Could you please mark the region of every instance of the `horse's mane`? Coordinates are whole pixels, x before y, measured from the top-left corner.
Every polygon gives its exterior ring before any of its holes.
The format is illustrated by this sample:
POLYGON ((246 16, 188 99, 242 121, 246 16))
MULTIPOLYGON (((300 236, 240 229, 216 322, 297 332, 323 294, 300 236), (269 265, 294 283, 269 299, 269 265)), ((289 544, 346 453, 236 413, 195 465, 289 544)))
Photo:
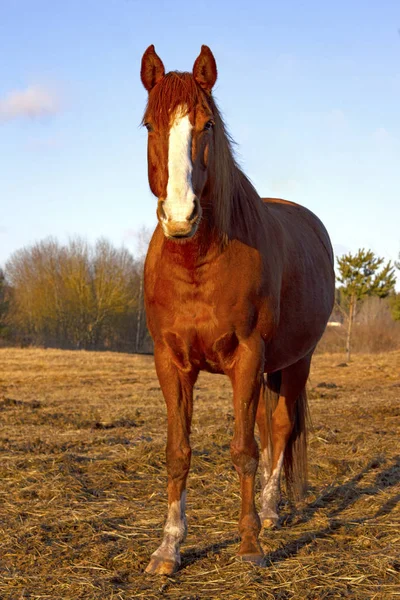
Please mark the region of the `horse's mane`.
POLYGON ((210 107, 213 113, 215 123, 214 130, 215 150, 209 164, 209 184, 208 193, 212 207, 213 224, 222 238, 228 239, 237 238, 254 241, 265 210, 263 203, 251 182, 237 165, 232 147, 233 141, 224 124, 221 114, 213 97, 202 90, 190 73, 174 71, 166 74, 150 93, 143 121, 150 112, 158 126, 168 126, 171 116, 179 106, 186 106, 188 114, 199 104, 210 107))

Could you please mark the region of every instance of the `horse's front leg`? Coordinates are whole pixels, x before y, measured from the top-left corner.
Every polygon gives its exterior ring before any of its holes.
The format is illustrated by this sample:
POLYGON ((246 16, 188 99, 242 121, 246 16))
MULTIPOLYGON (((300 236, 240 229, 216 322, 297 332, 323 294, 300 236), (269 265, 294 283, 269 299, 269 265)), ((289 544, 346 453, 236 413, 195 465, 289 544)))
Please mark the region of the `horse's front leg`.
POLYGON ((168 423, 166 457, 168 480, 168 514, 164 530, 163 540, 158 549, 154 552, 146 569, 147 573, 166 575, 170 575, 178 569, 181 561, 180 554, 180 545, 186 537, 187 529, 185 511, 186 489, 186 481, 190 466, 191 452, 189 440, 193 406, 193 389, 198 373, 186 365, 184 369, 178 367, 176 363, 172 361, 170 351, 164 346, 155 346, 155 364, 161 388, 166 402, 168 423))
POLYGON ((263 552, 258 540, 261 525, 255 506, 254 492, 255 484, 255 476, 257 469, 259 456, 258 447, 254 435, 255 420, 263 374, 264 356, 264 346, 261 338, 255 336, 241 343, 237 349, 232 369, 228 373, 232 381, 235 423, 234 428, 234 434, 231 444, 231 454, 233 463, 240 479, 241 493, 241 511, 239 525, 241 540, 239 555, 243 560, 261 564, 263 560, 263 552))

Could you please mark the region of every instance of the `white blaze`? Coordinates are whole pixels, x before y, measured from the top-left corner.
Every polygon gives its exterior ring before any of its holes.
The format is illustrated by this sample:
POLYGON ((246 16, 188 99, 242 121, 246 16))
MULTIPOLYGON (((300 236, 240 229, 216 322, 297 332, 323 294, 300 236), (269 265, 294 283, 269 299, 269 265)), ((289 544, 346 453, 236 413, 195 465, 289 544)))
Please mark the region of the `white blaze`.
POLYGON ((193 211, 195 195, 192 188, 191 134, 192 128, 188 115, 183 116, 183 110, 178 108, 171 126, 169 134, 168 173, 167 196, 163 206, 168 219, 178 222, 186 221, 190 216, 193 211))

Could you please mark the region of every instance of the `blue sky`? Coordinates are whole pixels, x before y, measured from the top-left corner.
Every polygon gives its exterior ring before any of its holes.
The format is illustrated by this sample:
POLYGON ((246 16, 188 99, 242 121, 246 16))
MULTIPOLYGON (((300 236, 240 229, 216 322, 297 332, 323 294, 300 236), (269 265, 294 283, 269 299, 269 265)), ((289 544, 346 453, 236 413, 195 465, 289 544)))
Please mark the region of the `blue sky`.
POLYGON ((304 204, 319 215, 328 228, 337 254, 365 247, 388 259, 396 259, 400 248, 400 7, 398 0, 366 1, 230 1, 90 0, 0 0, 0 266, 14 250, 50 235, 65 241, 76 233, 92 241, 103 235, 118 246, 123 245, 135 251, 137 233, 142 226, 154 227, 156 202, 148 188, 146 165, 146 132, 139 125, 147 97, 138 76, 142 52, 153 42, 167 69, 190 70, 203 42, 210 46, 216 57, 219 75, 214 92, 237 146, 238 160, 262 196, 280 196, 304 204))

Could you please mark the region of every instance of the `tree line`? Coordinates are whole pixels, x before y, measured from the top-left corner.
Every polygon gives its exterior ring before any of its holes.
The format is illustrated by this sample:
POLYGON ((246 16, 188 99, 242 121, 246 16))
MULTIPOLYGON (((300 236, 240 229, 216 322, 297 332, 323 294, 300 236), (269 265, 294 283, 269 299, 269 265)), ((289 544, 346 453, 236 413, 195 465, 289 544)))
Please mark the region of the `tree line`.
MULTIPOLYGON (((125 248, 117 249, 105 239, 100 239, 92 246, 82 239, 75 239, 66 244, 50 238, 15 252, 0 272, 0 343, 78 349, 115 350, 129 352, 152 352, 152 342, 147 330, 143 299, 143 268, 144 246, 140 258, 136 258, 125 248)), ((373 297, 385 300, 392 320, 400 322, 400 294, 395 292, 395 268, 400 269, 400 262, 393 265, 369 250, 360 249, 355 255, 349 253, 337 259, 338 282, 335 305, 332 319, 340 322, 346 327, 347 333, 345 343, 348 360, 350 356, 353 325, 360 308, 367 299, 373 297)), ((143 237, 149 237, 148 232, 141 232, 142 246, 146 245, 143 237)))
POLYGON ((93 246, 80 239, 75 239, 64 245, 53 239, 48 239, 15 252, 6 264, 4 272, 0 272, 0 335, 4 342, 62 348, 103 349, 143 352, 151 351, 152 347, 145 323, 142 288, 143 260, 137 259, 126 249, 116 249, 107 240, 101 239, 93 246))

